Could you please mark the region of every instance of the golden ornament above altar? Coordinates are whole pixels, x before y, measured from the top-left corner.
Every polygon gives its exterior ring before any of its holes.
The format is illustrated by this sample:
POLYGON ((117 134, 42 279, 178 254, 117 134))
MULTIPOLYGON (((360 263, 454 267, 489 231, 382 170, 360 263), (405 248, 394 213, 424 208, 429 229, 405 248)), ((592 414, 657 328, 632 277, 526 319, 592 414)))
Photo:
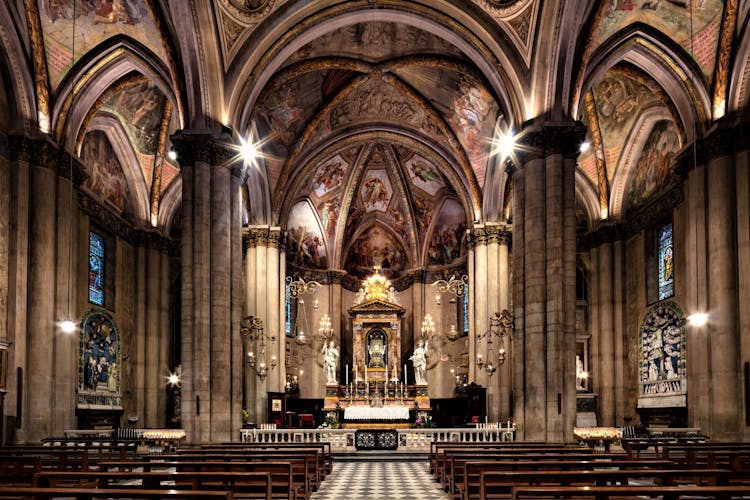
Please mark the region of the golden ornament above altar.
POLYGON ((376 300, 387 302, 394 304, 399 304, 398 296, 394 288, 389 280, 384 275, 380 274, 380 266, 374 266, 375 273, 363 280, 360 288, 354 300, 354 305, 376 300))

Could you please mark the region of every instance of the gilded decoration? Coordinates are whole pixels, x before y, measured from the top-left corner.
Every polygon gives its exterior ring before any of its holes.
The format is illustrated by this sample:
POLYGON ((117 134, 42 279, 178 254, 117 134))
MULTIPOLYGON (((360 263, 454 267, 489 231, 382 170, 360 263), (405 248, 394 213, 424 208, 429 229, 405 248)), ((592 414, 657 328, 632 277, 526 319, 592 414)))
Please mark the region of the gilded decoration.
POLYGON ((121 341, 119 329, 110 315, 105 309, 93 308, 85 313, 80 323, 80 339, 78 373, 77 408, 82 409, 122 409, 122 396, 120 391, 122 366, 121 341))

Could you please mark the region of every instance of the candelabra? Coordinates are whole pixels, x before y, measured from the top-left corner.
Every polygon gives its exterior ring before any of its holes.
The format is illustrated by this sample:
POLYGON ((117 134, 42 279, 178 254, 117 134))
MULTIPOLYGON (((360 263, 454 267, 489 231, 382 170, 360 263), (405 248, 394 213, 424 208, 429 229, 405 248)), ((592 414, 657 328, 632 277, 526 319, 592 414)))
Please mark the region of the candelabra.
MULTIPOLYGON (((264 333, 263 323, 261 319, 253 316, 247 316, 240 321, 240 334, 244 338, 248 345, 248 356, 247 363, 250 368, 254 370, 262 382, 267 375, 269 370, 269 363, 267 357, 268 346, 274 347, 276 342, 276 337, 268 335, 264 333), (254 354, 257 349, 258 355, 254 354)), ((272 353, 270 361, 270 370, 274 369, 277 365, 277 356, 272 353)))
MULTIPOLYGON (((288 276, 285 281, 290 298, 297 299, 297 310, 294 316, 295 320, 294 336, 296 344, 303 346, 308 342, 304 330, 297 330, 297 317, 303 313, 305 324, 307 320, 307 316, 304 310, 304 300, 300 295, 310 294, 314 294, 317 288, 322 286, 318 281, 305 281, 302 277, 295 280, 288 276)), ((313 299, 313 309, 318 310, 318 299, 313 299)))
POLYGON ((434 321, 429 313, 424 316, 421 328, 421 337, 423 341, 428 341, 432 336, 434 332, 435 326, 434 321))
POLYGON ((487 343, 487 359, 485 360, 480 352, 477 354, 475 362, 477 367, 485 370, 490 377, 494 374, 498 366, 504 364, 506 356, 505 353, 505 340, 506 336, 511 342, 514 328, 514 319, 511 313, 507 309, 500 312, 496 312, 494 318, 489 317, 489 329, 482 334, 477 336, 477 343, 485 339, 487 343), (493 360, 493 339, 495 336, 500 343, 497 356, 497 366, 493 360))

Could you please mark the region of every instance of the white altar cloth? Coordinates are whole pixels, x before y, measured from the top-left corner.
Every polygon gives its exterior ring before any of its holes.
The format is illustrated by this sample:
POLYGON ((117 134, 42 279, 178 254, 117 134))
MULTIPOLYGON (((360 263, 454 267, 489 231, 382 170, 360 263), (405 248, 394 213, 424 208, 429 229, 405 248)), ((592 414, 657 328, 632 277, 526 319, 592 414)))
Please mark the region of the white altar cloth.
POLYGON ((381 407, 373 407, 361 405, 345 407, 344 416, 345 420, 409 420, 409 407, 400 405, 388 405, 381 407))

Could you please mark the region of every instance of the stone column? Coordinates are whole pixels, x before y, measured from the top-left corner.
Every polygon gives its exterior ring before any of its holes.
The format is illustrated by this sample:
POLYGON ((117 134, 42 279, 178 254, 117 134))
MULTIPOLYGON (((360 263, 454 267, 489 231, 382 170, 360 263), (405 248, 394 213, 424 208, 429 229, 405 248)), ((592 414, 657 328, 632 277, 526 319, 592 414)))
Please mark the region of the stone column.
POLYGON ((739 409, 742 402, 740 396, 740 367, 737 354, 739 349, 737 278, 738 274, 736 238, 737 231, 736 206, 736 171, 734 154, 735 142, 743 139, 734 135, 734 130, 719 129, 707 141, 707 219, 708 309, 711 315, 706 329, 710 342, 709 360, 712 389, 710 393, 712 414, 710 434, 713 438, 733 441, 739 439, 741 426, 739 409))
POLYGON ((232 223, 238 217, 239 203, 231 203, 238 196, 231 191, 240 185, 231 181, 234 153, 231 149, 231 139, 227 134, 191 133, 182 131, 172 137, 182 169, 183 183, 183 208, 182 263, 183 295, 182 300, 183 380, 182 417, 189 442, 227 441, 237 436, 231 424, 239 419, 231 415, 236 391, 232 391, 231 376, 232 343, 230 337, 238 332, 238 325, 232 325, 232 309, 238 298, 233 298, 235 275, 241 272, 237 258, 232 259, 232 249, 238 246, 231 241, 232 223))
POLYGON ((521 421, 523 438, 533 440, 572 441, 572 423, 575 417, 575 275, 575 159, 586 130, 581 124, 532 124, 522 135, 520 165, 523 175, 517 178, 519 172, 514 173, 514 185, 522 200, 514 202, 515 282, 524 293, 517 295, 519 302, 514 302, 517 340, 519 328, 523 331, 523 346, 516 345, 516 353, 521 359, 517 369, 522 369, 525 388, 523 412, 516 417, 521 421))
POLYGON ((55 309, 55 285, 56 238, 55 225, 50 222, 55 220, 57 192, 56 169, 57 152, 52 144, 41 141, 31 141, 24 139, 17 144, 16 157, 17 168, 28 170, 29 180, 29 215, 28 224, 29 248, 28 274, 26 278, 28 285, 28 293, 26 299, 27 328, 25 353, 18 353, 23 361, 18 364, 25 368, 22 426, 18 433, 20 442, 33 442, 52 434, 52 414, 49 410, 54 407, 55 400, 52 388, 54 374, 50 367, 54 366, 53 349, 54 342, 49 341, 60 334, 56 326, 55 309))

